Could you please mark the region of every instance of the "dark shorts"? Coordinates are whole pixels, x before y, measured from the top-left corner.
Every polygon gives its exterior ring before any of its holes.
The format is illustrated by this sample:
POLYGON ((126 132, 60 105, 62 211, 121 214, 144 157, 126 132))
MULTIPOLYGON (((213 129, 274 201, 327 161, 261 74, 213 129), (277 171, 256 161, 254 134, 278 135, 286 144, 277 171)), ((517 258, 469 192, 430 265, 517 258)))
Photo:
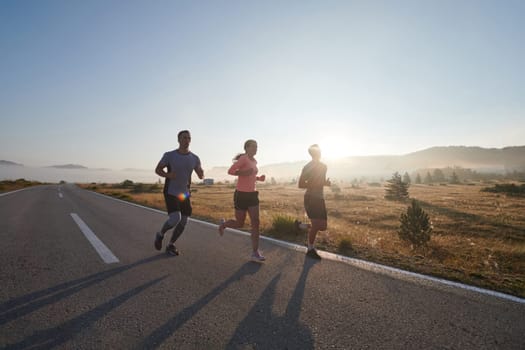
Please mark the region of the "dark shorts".
POLYGON ((190 200, 191 198, 187 197, 181 201, 178 197, 165 193, 164 194, 165 201, 168 214, 173 212, 180 211, 182 216, 191 216, 192 212, 192 208, 190 200))
POLYGON ((250 207, 254 207, 259 205, 258 192, 259 191, 251 192, 245 192, 237 191, 237 189, 234 193, 234 206, 236 210, 246 210, 250 207))
POLYGON ((327 212, 325 204, 325 199, 317 197, 308 195, 305 194, 304 199, 304 206, 307 214, 310 219, 320 219, 327 220, 327 212))

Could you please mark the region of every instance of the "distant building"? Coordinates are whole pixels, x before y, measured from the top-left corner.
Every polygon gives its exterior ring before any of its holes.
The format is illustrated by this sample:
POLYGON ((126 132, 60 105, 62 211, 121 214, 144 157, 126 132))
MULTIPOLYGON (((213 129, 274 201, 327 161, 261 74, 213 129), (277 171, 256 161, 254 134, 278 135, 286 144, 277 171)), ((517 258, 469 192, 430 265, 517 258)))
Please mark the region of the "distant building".
POLYGON ((206 178, 203 180, 203 184, 206 185, 213 185, 214 183, 214 179, 212 178, 206 178))

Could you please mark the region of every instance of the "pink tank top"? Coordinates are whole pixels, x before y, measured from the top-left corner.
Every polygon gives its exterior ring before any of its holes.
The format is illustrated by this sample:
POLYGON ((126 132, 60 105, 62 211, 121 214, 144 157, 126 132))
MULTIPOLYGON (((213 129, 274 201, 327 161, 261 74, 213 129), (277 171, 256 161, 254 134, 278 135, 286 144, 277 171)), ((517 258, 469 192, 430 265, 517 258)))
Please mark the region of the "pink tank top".
POLYGON ((246 176, 238 176, 238 180, 236 188, 238 191, 245 192, 252 192, 256 191, 256 177, 258 170, 257 166, 257 162, 255 159, 251 159, 246 155, 244 154, 232 165, 228 171, 228 174, 232 175, 236 175, 236 171, 239 170, 243 171, 252 168, 254 171, 250 175, 246 176))

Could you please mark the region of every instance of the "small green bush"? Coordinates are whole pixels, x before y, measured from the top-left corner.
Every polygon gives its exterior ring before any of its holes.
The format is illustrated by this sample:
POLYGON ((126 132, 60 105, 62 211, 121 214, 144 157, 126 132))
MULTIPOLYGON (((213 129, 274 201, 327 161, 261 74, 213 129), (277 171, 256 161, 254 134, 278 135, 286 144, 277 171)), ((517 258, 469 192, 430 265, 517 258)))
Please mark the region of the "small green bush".
POLYGON ((272 226, 271 232, 279 236, 283 236, 288 234, 292 234, 296 235, 296 234, 300 233, 295 226, 295 218, 291 216, 287 215, 277 215, 273 217, 272 226))
POLYGON ((148 192, 147 188, 145 187, 147 186, 142 183, 134 183, 136 184, 132 184, 128 186, 131 187, 131 192, 134 193, 141 193, 148 192))
POLYGON ((353 248, 351 240, 349 237, 343 237, 345 238, 341 238, 338 244, 337 250, 339 254, 345 255, 349 255, 353 252, 353 248))
POLYGON ((417 247, 424 245, 430 240, 432 228, 431 222, 428 215, 421 207, 416 200, 412 200, 411 204, 407 209, 406 213, 402 213, 400 217, 401 226, 398 233, 401 239, 410 243, 414 246, 417 247))

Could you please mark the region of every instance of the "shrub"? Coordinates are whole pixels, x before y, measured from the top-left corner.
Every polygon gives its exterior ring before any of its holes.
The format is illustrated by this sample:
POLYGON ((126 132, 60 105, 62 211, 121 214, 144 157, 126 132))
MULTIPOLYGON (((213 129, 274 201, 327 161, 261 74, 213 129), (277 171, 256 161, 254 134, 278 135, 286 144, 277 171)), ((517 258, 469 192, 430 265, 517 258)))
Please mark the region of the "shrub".
POLYGON ((119 185, 123 188, 132 188, 134 185, 133 181, 128 179, 125 180, 119 185))
POLYGON ((125 193, 117 192, 112 192, 108 194, 110 195, 110 196, 118 198, 124 200, 128 201, 132 201, 132 197, 129 195, 125 193))
POLYGON ((141 183, 137 183, 133 184, 133 183, 130 185, 125 187, 131 187, 131 192, 134 193, 141 193, 148 192, 146 187, 147 186, 141 183))
POLYGON ((413 246, 418 247, 426 244, 430 240, 431 236, 432 226, 428 215, 421 207, 416 200, 412 200, 411 204, 407 209, 406 213, 402 213, 400 217, 400 222, 399 237, 403 240, 411 243, 413 246))
POLYGON ((334 184, 331 185, 330 188, 332 192, 333 193, 337 194, 341 193, 341 189, 340 186, 334 183, 334 184))
POLYGON ((353 248, 352 243, 350 238, 346 237, 342 238, 341 238, 338 244, 337 249, 338 253, 342 254, 343 255, 348 255, 353 252, 353 248))
POLYGON ((336 200, 345 200, 346 198, 344 194, 338 193, 334 193, 333 199, 336 200))
POLYGON ((297 234, 301 231, 298 231, 295 225, 295 218, 288 215, 277 215, 273 217, 272 226, 272 232, 277 235, 284 235, 292 233, 297 234))
POLYGON ((512 184, 497 184, 493 186, 495 187, 486 187, 481 190, 482 192, 503 193, 508 195, 517 196, 525 196, 525 184, 523 184, 519 186, 515 184, 511 183, 512 184))
POLYGON ((164 188, 161 185, 157 184, 153 184, 149 186, 149 192, 158 192, 162 190, 164 188))

